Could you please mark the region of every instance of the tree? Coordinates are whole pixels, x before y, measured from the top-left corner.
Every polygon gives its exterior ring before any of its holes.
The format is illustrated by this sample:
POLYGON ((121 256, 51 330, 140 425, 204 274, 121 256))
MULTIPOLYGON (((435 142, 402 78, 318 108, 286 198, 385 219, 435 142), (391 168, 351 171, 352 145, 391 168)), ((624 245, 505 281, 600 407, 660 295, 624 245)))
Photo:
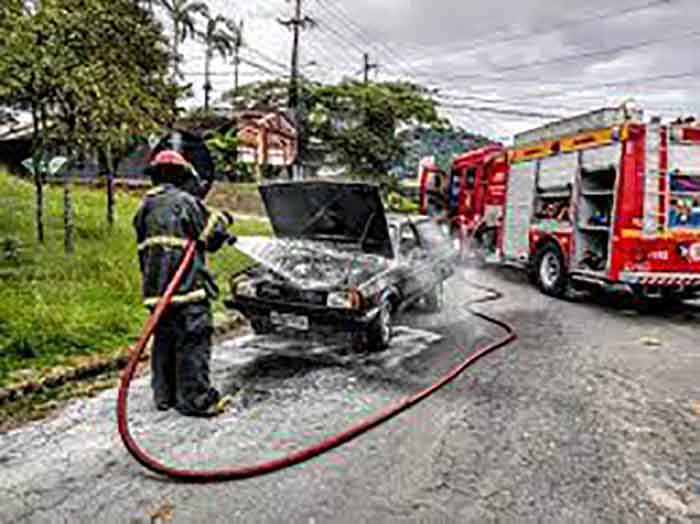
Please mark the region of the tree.
POLYGON ((79 132, 90 132, 85 146, 98 153, 107 178, 107 219, 110 226, 114 221, 114 204, 113 179, 120 163, 133 148, 146 141, 148 135, 158 132, 174 118, 172 111, 172 101, 177 99, 180 90, 167 79, 167 42, 163 35, 162 28, 148 11, 130 6, 128 1, 120 0, 111 10, 104 0, 99 1, 108 8, 101 11, 97 33, 108 40, 115 37, 120 43, 119 47, 110 46, 100 51, 96 60, 100 59, 112 65, 114 75, 119 71, 120 78, 105 85, 110 91, 95 91, 91 111, 91 124, 79 132))
POLYGON ((208 19, 205 31, 199 34, 205 45, 205 81, 204 85, 205 99, 204 111, 209 111, 210 94, 212 87, 210 79, 210 71, 211 61, 216 53, 225 59, 235 51, 237 43, 240 39, 238 32, 238 28, 234 22, 221 15, 217 15, 216 17, 208 19))
POLYGON ((172 66, 173 80, 176 82, 184 77, 180 70, 180 65, 182 58, 179 53, 179 46, 189 38, 195 37, 198 33, 196 26, 196 16, 199 15, 208 19, 209 17, 209 9, 206 2, 185 0, 160 0, 161 4, 165 9, 173 25, 172 46, 172 66))
POLYGON ((32 160, 30 165, 35 184, 35 212, 37 241, 44 243, 43 206, 43 184, 44 172, 40 167, 42 163, 42 153, 45 143, 41 128, 46 122, 45 116, 46 104, 53 92, 52 86, 53 80, 45 68, 32 66, 46 63, 48 59, 44 45, 49 29, 48 25, 34 24, 29 10, 21 0, 9 1, 0 8, 0 99, 10 106, 31 111, 33 125, 31 154, 32 160))
MULTIPOLYGON (((17 14, 12 22, 13 32, 7 40, 10 45, 0 50, 0 77, 3 81, 0 90, 17 104, 28 102, 42 108, 49 126, 43 126, 43 141, 50 140, 60 145, 71 164, 64 176, 64 214, 65 248, 67 252, 73 251, 70 172, 89 155, 102 151, 102 157, 117 158, 129 148, 132 137, 143 136, 171 119, 170 108, 178 90, 169 81, 167 72, 168 53, 161 26, 144 10, 128 0, 43 0, 34 12, 17 14)), ((111 178, 108 187, 108 219, 113 220, 111 178)))
POLYGON ((401 129, 426 124, 438 124, 444 121, 437 115, 437 105, 425 89, 412 84, 401 82, 369 83, 347 81, 337 85, 320 86, 313 89, 309 103, 310 110, 307 120, 307 126, 310 134, 326 143, 337 154, 339 162, 348 166, 355 174, 386 175, 394 163, 404 154, 404 147, 398 133, 401 129))
MULTIPOLYGON (((266 111, 284 111, 288 108, 289 88, 289 84, 288 80, 282 79, 275 79, 255 82, 240 86, 238 90, 233 89, 226 92, 222 95, 222 100, 231 103, 238 109, 250 109, 266 111)), ((306 97, 310 96, 309 87, 304 83, 303 90, 303 95, 306 97)))

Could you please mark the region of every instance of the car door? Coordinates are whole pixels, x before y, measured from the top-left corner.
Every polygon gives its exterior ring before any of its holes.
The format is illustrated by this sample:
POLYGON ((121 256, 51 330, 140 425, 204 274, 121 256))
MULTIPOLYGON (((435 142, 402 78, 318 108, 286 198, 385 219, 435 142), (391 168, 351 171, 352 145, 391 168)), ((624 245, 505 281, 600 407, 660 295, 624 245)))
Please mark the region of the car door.
POLYGON ((430 253, 421 242, 419 234, 414 224, 408 221, 400 225, 398 237, 398 252, 400 259, 402 294, 406 297, 413 297, 429 290, 434 284, 434 278, 430 253))
POLYGON ((425 271, 426 285, 431 288, 440 282, 448 278, 453 274, 458 252, 455 249, 448 236, 438 225, 429 220, 423 220, 416 224, 416 230, 420 244, 427 255, 427 262, 428 266, 425 271))

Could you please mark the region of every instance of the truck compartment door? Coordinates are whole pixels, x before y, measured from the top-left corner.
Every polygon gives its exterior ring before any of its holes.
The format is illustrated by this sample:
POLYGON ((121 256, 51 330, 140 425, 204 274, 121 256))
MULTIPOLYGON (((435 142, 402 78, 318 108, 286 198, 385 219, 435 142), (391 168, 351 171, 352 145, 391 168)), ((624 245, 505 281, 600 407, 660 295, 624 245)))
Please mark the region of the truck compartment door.
POLYGON ((531 218, 533 210, 533 204, 536 172, 538 163, 535 161, 512 164, 508 181, 503 238, 503 252, 506 259, 526 262, 529 257, 529 231, 531 218))

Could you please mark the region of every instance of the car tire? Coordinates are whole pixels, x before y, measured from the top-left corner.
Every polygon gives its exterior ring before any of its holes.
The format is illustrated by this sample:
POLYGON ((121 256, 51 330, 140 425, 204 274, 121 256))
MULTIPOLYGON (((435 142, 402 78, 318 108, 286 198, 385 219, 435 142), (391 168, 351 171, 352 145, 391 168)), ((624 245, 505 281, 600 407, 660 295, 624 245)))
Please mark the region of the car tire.
POLYGON ((428 294, 425 295, 425 300, 426 308, 431 312, 437 313, 442 310, 445 300, 445 294, 444 281, 440 281, 428 294))
POLYGON ((567 293, 569 281, 564 257, 558 246, 548 243, 539 248, 536 252, 531 271, 531 275, 537 286, 544 294, 562 299, 567 293))
POLYGON ((268 334, 272 332, 273 328, 272 324, 269 319, 262 317, 258 317, 256 318, 250 319, 250 324, 254 332, 259 335, 268 334))
POLYGON ((353 350, 364 352, 372 352, 381 351, 385 349, 389 346, 392 335, 392 314, 393 308, 390 300, 384 300, 381 305, 378 313, 365 332, 357 333, 353 335, 353 350))

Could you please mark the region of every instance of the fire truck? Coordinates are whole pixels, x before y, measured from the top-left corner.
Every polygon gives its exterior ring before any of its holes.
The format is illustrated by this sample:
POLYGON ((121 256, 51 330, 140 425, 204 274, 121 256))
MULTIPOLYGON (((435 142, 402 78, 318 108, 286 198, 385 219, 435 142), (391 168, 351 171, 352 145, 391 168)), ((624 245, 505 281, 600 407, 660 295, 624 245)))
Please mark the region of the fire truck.
POLYGON ((494 144, 461 154, 454 161, 448 174, 425 162, 419 170, 421 211, 427 213, 427 197, 435 177, 445 177, 444 196, 453 230, 473 241, 472 248, 488 263, 514 265, 527 270, 533 283, 550 296, 561 296, 578 287, 620 291, 646 298, 686 298, 700 294, 700 127, 694 123, 662 124, 658 117, 646 121, 641 110, 623 106, 619 108, 606 108, 552 123, 515 136, 513 148, 494 144))

